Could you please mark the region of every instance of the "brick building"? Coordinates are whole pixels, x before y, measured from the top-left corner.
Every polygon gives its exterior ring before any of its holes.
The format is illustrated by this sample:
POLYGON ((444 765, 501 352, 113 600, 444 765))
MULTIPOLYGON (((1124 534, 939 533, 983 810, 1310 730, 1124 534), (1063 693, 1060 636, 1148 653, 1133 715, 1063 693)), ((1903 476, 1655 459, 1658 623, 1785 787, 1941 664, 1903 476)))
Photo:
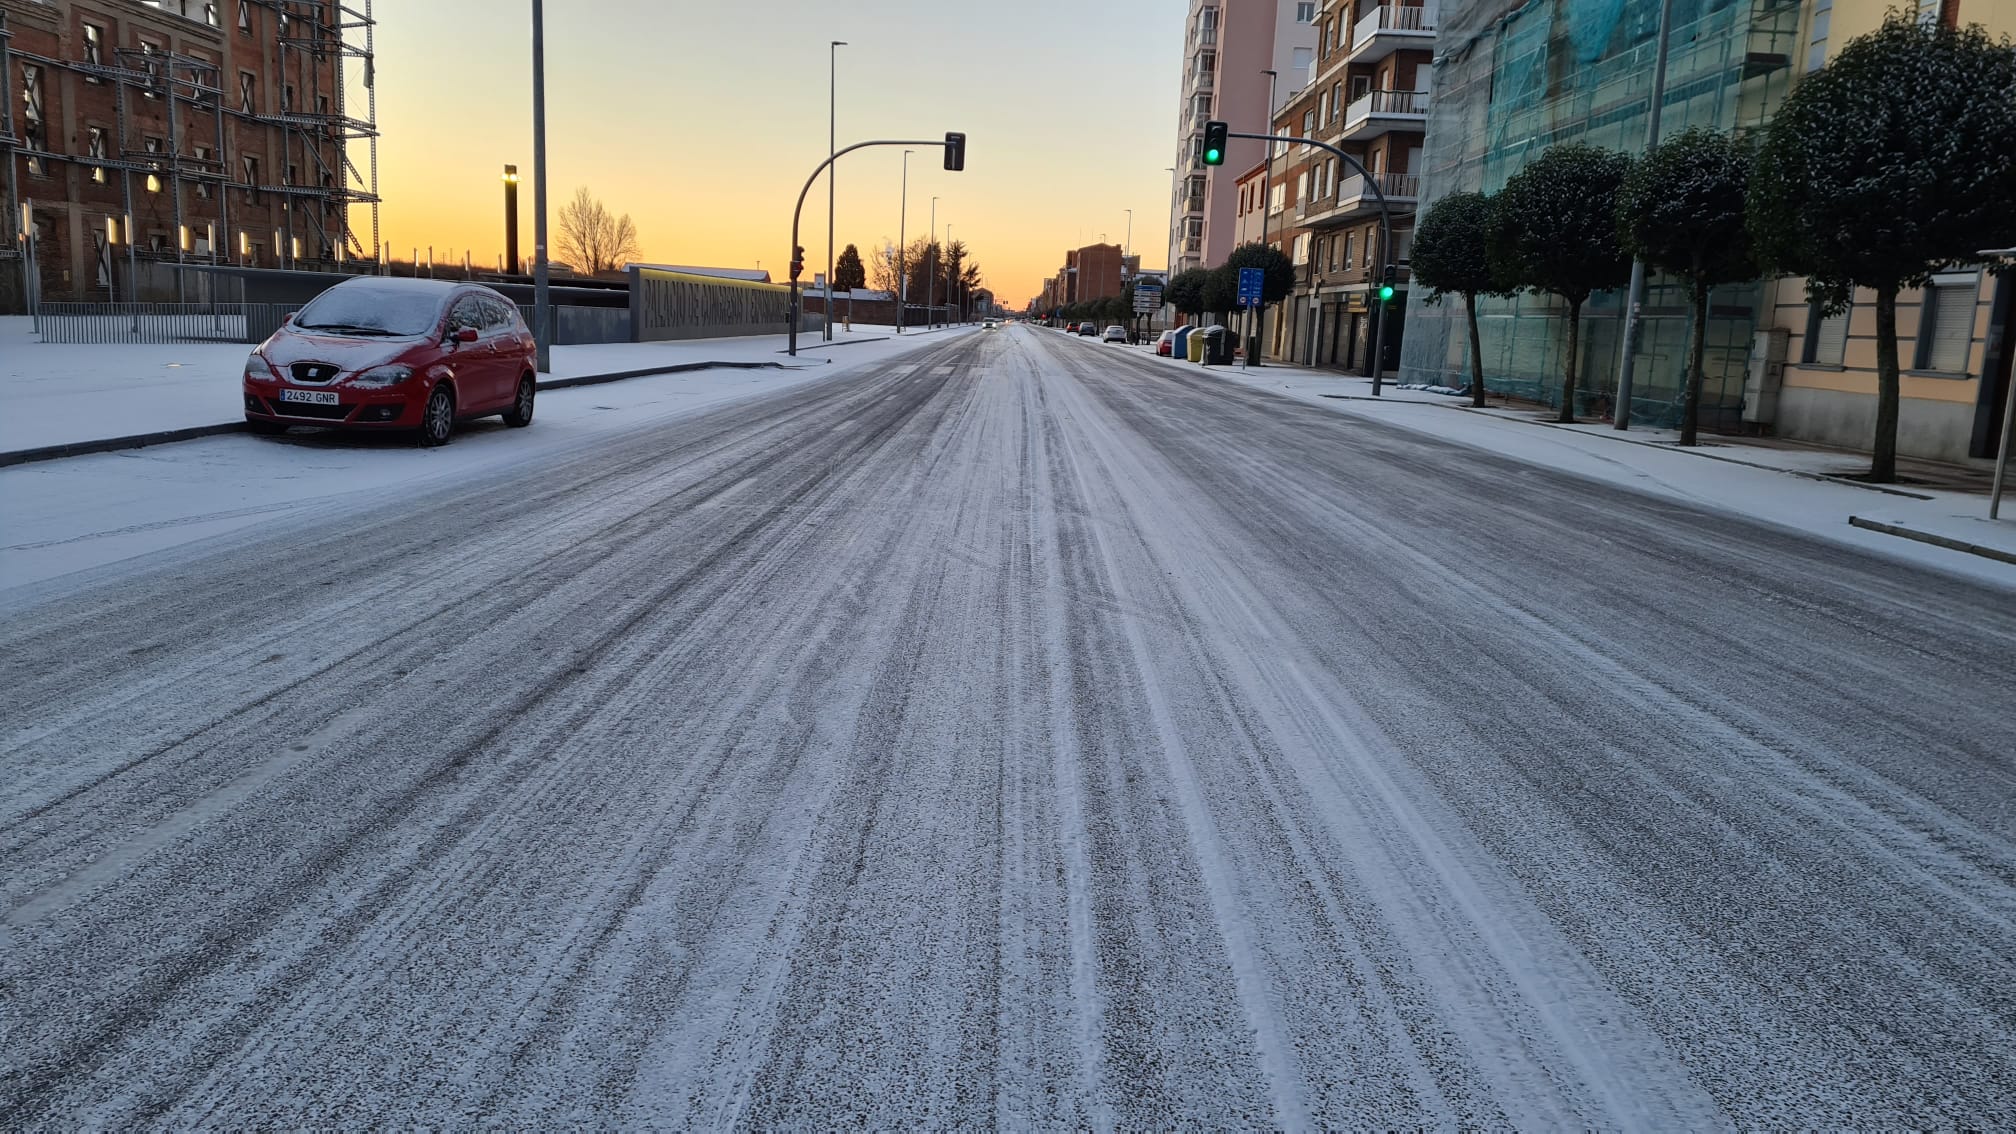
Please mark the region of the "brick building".
POLYGON ((347 260, 376 258, 376 247, 350 232, 349 206, 374 203, 375 167, 368 177, 347 160, 347 143, 376 136, 371 116, 358 117, 345 103, 345 59, 361 63, 368 86, 372 58, 355 40, 369 25, 369 5, 341 7, 333 0, 0 0, 0 81, 5 83, 7 115, 0 125, 9 212, 18 230, 24 204, 31 203, 40 295, 48 299, 132 298, 137 268, 140 299, 176 299, 176 274, 160 265, 218 263, 271 268, 334 269, 347 260))
POLYGON ((1426 123, 1437 14, 1435 3, 1380 3, 1375 0, 1325 0, 1316 15, 1317 57, 1313 80, 1288 100, 1275 115, 1275 131, 1335 144, 1363 164, 1391 210, 1391 248, 1380 247, 1378 196, 1366 178, 1320 149, 1276 144, 1269 166, 1267 208, 1273 240, 1296 266, 1300 282, 1294 295, 1273 313, 1265 342, 1270 356, 1369 374, 1372 325, 1379 306, 1370 298, 1386 263, 1395 265, 1395 284, 1402 294, 1389 307, 1381 352, 1388 371, 1398 366, 1407 272, 1426 123))

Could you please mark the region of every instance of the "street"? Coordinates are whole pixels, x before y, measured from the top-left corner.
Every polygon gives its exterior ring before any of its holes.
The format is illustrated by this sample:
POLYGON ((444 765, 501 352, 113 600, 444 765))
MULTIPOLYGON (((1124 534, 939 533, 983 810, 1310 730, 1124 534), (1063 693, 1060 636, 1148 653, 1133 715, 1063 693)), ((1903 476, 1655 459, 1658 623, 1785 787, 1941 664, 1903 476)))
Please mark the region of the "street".
POLYGON ((2016 1105, 2016 602, 2008 591, 1701 508, 1614 488, 1154 362, 1139 351, 1022 326, 926 341, 891 363, 697 409, 591 447, 527 449, 524 460, 132 559, 0 606, 0 872, 7 908, 0 948, 0 1126, 357 1126, 1385 1128, 2009 1127, 2016 1105))

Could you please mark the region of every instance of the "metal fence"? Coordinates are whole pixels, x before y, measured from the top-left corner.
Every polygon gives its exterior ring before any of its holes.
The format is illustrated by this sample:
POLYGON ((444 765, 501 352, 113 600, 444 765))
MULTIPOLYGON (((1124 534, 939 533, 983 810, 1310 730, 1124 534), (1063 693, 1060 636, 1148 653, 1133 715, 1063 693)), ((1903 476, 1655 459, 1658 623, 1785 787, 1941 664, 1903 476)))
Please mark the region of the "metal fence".
POLYGON ((247 303, 220 303, 214 304, 45 302, 38 305, 37 326, 43 343, 84 344, 165 344, 195 342, 256 344, 263 341, 303 304, 247 303))

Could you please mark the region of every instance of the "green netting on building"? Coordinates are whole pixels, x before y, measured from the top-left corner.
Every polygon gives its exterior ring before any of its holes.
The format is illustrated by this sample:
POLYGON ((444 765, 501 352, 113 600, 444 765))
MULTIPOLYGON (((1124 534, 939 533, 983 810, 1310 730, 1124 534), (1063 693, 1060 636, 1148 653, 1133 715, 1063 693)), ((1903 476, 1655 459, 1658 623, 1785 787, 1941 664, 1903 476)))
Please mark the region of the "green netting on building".
MULTIPOLYGON (((1449 191, 1493 191, 1552 144, 1579 141, 1638 154, 1644 147, 1654 68, 1659 0, 1442 0, 1433 89, 1422 169, 1422 211, 1449 191)), ((1763 124, 1790 89, 1800 0, 1676 0, 1661 124, 1662 138, 1696 125, 1747 133, 1763 124)), ((1549 296, 1524 295, 1478 303, 1485 375, 1491 389, 1559 405, 1567 309, 1549 296)), ((1683 288, 1657 273, 1648 280, 1634 380, 1633 419, 1660 424, 1676 420, 1690 317, 1683 288)), ((1761 283, 1715 289, 1711 299, 1703 425, 1733 424, 1740 411, 1745 365, 1764 292, 1761 283)), ((1409 296, 1402 362, 1403 381, 1458 386, 1468 385, 1467 337, 1460 303, 1425 304, 1420 288, 1409 296)), ((1586 310, 1578 402, 1583 412, 1606 413, 1614 403, 1624 300, 1622 291, 1594 296, 1586 310)))

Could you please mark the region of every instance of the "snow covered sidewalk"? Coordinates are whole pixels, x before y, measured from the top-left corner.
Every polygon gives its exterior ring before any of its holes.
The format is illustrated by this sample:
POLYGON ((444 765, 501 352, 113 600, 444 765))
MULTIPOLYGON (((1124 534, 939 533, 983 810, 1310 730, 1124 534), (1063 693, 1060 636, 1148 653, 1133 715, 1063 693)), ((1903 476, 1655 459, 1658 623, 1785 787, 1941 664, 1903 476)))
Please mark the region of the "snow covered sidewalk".
MULTIPOLYGON (((2002 519, 1989 520, 1985 494, 1909 483, 1885 487, 1841 479, 1866 467, 1864 454, 1782 442, 1708 435, 1700 448, 1680 449, 1675 431, 1635 427, 1621 433, 1602 421, 1559 426, 1529 407, 1473 409, 1463 397, 1387 386, 1375 399, 1368 378, 1270 364, 1260 368, 1211 367, 1213 376, 1522 460, 1645 491, 1724 509, 1891 555, 1950 564, 1953 551, 1986 558, 1990 573, 2016 584, 2016 502, 2006 500, 2002 519)), ((1169 366, 1193 365, 1158 358, 1169 366)))
MULTIPOLYGON (((0 317, 0 461, 25 451, 138 437, 170 440, 172 433, 236 428, 243 420, 240 379, 249 345, 216 343, 67 345, 39 343, 28 317, 0 317)), ((784 353, 786 336, 776 335, 654 343, 626 343, 555 347, 550 380, 568 380, 604 374, 703 368, 716 363, 745 366, 793 363, 784 353)), ((897 341, 892 329, 857 325, 853 332, 837 332, 833 343, 822 342, 816 333, 800 336, 798 365, 823 365, 826 360, 852 357, 843 347, 885 342, 900 346, 915 335, 939 332, 908 331, 897 341)))

